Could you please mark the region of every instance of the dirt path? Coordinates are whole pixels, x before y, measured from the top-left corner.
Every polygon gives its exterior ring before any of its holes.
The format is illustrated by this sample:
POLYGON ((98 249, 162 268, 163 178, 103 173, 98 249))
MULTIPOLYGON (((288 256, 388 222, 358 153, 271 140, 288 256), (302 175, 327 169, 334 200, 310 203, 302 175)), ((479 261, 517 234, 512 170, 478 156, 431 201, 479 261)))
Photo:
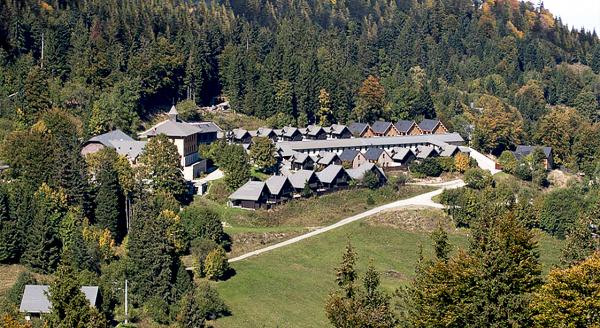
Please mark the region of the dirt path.
POLYGON ((410 198, 397 201, 377 207, 344 219, 333 224, 290 239, 264 248, 260 249, 229 259, 229 263, 238 261, 283 247, 317 235, 362 219, 384 211, 392 210, 409 207, 426 207, 443 208, 444 206, 433 201, 432 197, 441 194, 444 189, 451 189, 464 186, 463 180, 454 180, 452 181, 436 184, 439 189, 410 198))

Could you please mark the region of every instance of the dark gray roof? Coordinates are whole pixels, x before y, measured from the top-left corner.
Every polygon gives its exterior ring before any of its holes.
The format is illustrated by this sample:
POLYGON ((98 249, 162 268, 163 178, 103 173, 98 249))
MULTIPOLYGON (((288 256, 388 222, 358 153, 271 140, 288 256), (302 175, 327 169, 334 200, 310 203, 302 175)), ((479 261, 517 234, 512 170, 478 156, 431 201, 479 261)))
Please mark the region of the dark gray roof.
POLYGON ((287 126, 282 129, 283 132, 283 136, 288 137, 292 137, 297 133, 300 131, 298 129, 294 127, 287 126))
POLYGON ((436 119, 424 119, 419 123, 419 127, 424 131, 433 131, 433 129, 437 126, 440 121, 436 119))
POLYGON ((302 164, 303 163, 304 163, 310 158, 312 161, 312 157, 305 153, 294 153, 293 156, 293 162, 302 164))
POLYGON ((88 144, 90 142, 97 142, 102 144, 109 147, 108 143, 113 140, 131 141, 135 140, 129 136, 122 131, 118 129, 99 135, 93 137, 88 140, 88 144))
POLYGON ((348 127, 351 132, 355 135, 360 135, 368 128, 368 124, 367 123, 353 122, 355 123, 351 123, 348 127))
POLYGON ((242 139, 250 135, 248 131, 244 129, 236 128, 237 129, 233 129, 232 131, 235 139, 242 139))
POLYGON ((403 136, 382 137, 364 138, 335 139, 323 140, 293 141, 284 141, 276 143, 281 149, 286 148, 297 151, 316 150, 324 150, 338 148, 378 147, 391 147, 415 144, 431 144, 435 142, 440 143, 461 143, 465 140, 457 133, 447 133, 443 134, 431 134, 425 135, 403 136))
POLYGON ((397 122, 394 125, 399 132, 404 133, 408 133, 408 132, 413 125, 416 124, 415 121, 411 120, 401 120, 397 122))
POLYGON ((383 149, 379 148, 368 148, 364 155, 367 160, 378 160, 381 155, 384 151, 383 149))
POLYGON ((317 136, 320 132, 321 133, 326 131, 320 126, 316 125, 308 125, 306 129, 306 134, 313 136, 317 136))
POLYGON ((552 148, 550 147, 541 146, 521 145, 517 145, 517 147, 515 151, 514 152, 516 158, 517 156, 517 159, 527 156, 534 151, 535 148, 539 147, 543 152, 547 159, 551 156, 552 148))
MULTIPOLYGON (((26 313, 50 313, 51 303, 47 296, 49 289, 49 285, 26 285, 23 294, 19 310, 26 313)), ((81 289, 89 303, 95 307, 99 289, 97 286, 82 286, 81 289)))
POLYGON ((321 171, 316 173, 320 181, 324 183, 332 183, 335 178, 341 173, 339 172, 343 172, 346 170, 340 165, 330 165, 321 171))
POLYGON ((371 125, 371 128, 375 133, 382 134, 386 133, 388 130, 392 125, 392 123, 391 122, 377 121, 371 125))
POLYGON ((347 131, 348 127, 344 125, 336 124, 332 124, 328 129, 329 133, 337 135, 342 134, 346 129, 347 131))
POLYGON ((267 137, 274 133, 274 129, 262 127, 257 130, 257 134, 258 136, 267 137))
POLYGON ((353 161, 360 152, 356 150, 350 149, 345 149, 339 156, 339 158, 343 161, 353 161))
POLYGON ((266 183, 261 181, 249 181, 240 187, 229 196, 229 199, 242 200, 250 200, 255 201, 259 200, 266 186, 266 183))
POLYGON ((282 189, 286 182, 288 182, 288 178, 285 176, 279 176, 275 175, 270 177, 265 182, 270 193, 276 195, 280 193, 282 189))

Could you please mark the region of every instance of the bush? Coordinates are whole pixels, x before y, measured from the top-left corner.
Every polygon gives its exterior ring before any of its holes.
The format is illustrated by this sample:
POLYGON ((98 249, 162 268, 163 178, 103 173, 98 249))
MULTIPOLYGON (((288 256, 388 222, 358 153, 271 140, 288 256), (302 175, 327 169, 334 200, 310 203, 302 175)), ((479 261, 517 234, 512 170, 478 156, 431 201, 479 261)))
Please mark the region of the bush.
POLYGON ((215 212, 204 207, 196 206, 188 206, 180 213, 181 223, 187 235, 188 242, 192 242, 194 240, 203 238, 211 240, 225 247, 228 247, 228 240, 227 236, 223 230, 223 228, 220 216, 215 212))
POLYGON ((396 191, 398 191, 402 188, 401 187, 405 186, 409 179, 408 175, 404 174, 401 174, 392 179, 391 182, 393 183, 391 183, 396 191))
POLYGON ((378 177, 374 172, 370 171, 366 173, 365 174, 362 180, 362 184, 372 190, 377 188, 380 186, 380 182, 378 177))
POLYGON ((491 174, 489 171, 478 168, 470 168, 465 172, 464 176, 464 180, 468 187, 480 190, 493 185, 493 179, 491 174))
POLYGON ((192 257, 197 267, 198 274, 202 277, 205 275, 204 263, 209 253, 215 249, 220 248, 218 244, 212 240, 204 238, 194 240, 192 243, 191 250, 192 257))
POLYGON ((228 315, 230 312, 228 307, 221 298, 218 293, 217 290, 211 287, 210 284, 205 282, 200 284, 197 288, 196 292, 198 304, 199 304, 206 319, 213 320, 220 317, 228 315))
POLYGON ((205 275, 208 279, 213 280, 219 280, 225 278, 229 270, 229 266, 225 251, 220 247, 209 252, 204 262, 204 269, 205 275))
POLYGON ((413 165, 412 168, 416 173, 421 174, 426 176, 439 177, 442 172, 442 168, 439 162, 436 158, 427 158, 421 162, 413 165))
POLYGON ((437 159, 441 167, 444 172, 452 172, 456 171, 455 163, 455 159, 451 157, 439 157, 437 159))
POLYGON ((366 198, 366 204, 369 205, 374 205, 375 203, 375 202, 371 194, 372 193, 369 193, 366 198))
POLYGON ((168 312, 169 307, 167 303, 163 298, 153 297, 146 302, 144 307, 146 312, 151 319, 155 322, 161 324, 169 324, 170 318, 168 312))
POLYGON ((514 174, 517 167, 518 162, 513 152, 507 150, 503 152, 502 153, 498 159, 498 163, 502 166, 503 171, 510 174, 514 174))
POLYGON ((531 181, 532 179, 532 171, 530 166, 528 162, 526 161, 522 160, 520 161, 519 161, 515 169, 514 174, 517 177, 522 180, 527 181, 531 181))
POLYGON ((584 201, 577 188, 565 188, 554 190, 546 194, 541 203, 538 213, 540 227, 547 232, 560 238, 564 238, 566 233, 571 229, 582 209, 584 201))

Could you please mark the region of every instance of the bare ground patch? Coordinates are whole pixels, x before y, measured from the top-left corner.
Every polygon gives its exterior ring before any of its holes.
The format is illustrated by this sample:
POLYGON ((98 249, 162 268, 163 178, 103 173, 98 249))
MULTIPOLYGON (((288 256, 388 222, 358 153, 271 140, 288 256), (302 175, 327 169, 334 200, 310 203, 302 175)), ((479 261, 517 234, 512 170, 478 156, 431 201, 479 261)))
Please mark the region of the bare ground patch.
POLYGON ((409 208, 411 209, 406 209, 383 212, 367 219, 366 223, 373 226, 381 226, 404 230, 407 231, 420 231, 429 232, 434 230, 440 223, 446 231, 455 230, 455 228, 449 216, 439 209, 423 208, 409 208))
POLYGON ((294 237, 304 233, 306 233, 301 231, 294 231, 292 232, 249 232, 239 233, 232 236, 233 240, 231 252, 227 255, 231 258, 268 246, 294 237))

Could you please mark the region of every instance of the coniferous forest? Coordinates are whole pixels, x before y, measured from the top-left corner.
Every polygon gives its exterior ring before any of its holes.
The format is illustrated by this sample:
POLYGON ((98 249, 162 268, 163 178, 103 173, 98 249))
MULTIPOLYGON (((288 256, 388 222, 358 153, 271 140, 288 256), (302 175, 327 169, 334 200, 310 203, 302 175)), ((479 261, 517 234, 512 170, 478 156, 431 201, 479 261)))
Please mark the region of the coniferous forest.
MULTIPOLYGON (((565 318, 553 318, 562 280, 575 281, 598 268, 597 239, 591 238, 587 227, 598 222, 600 167, 600 40, 595 31, 571 29, 542 5, 514 0, 67 0, 0 0, 0 264, 25 266, 32 273, 21 274, 0 308, 6 327, 21 327, 16 312, 25 284, 49 283, 55 308, 46 320, 49 327, 108 327, 124 320, 122 282, 128 278, 132 316, 141 322, 192 327, 232 314, 211 283, 232 274, 226 258, 232 241, 223 229, 221 213, 189 202, 176 148, 164 135, 150 140, 134 166, 108 147, 83 159, 80 151, 83 140, 118 128, 134 137, 174 104, 191 103, 192 110, 226 101, 234 112, 264 120, 272 127, 401 120, 440 119, 449 131, 456 131, 475 149, 498 157, 506 172, 535 183, 535 195, 519 194, 519 187, 497 188, 488 174, 471 170, 467 187, 441 196, 456 226, 472 228, 475 234, 466 252, 450 253, 444 231, 436 231, 436 259, 419 262, 413 282, 394 296, 405 301, 402 318, 414 318, 406 326, 502 326, 509 322, 528 327, 537 312, 539 327, 552 327, 565 318), (580 178, 580 184, 546 192, 546 170, 535 163, 522 172, 516 158, 502 158, 520 144, 552 146, 555 167, 580 178), (542 278, 533 228, 564 240, 571 246, 562 269, 542 278), (88 308, 78 288, 81 284, 99 286, 103 300, 97 308, 88 308), (181 258, 193 257, 193 272, 204 280, 194 279, 181 258), (513 276, 497 278, 496 272, 518 268, 513 276), (443 300, 436 296, 455 286, 454 294, 443 300), (506 312, 497 309, 498 300, 505 296, 506 312), (457 308, 454 300, 463 300, 468 306, 457 308), (531 310, 531 297, 542 300, 531 310), (444 309, 446 316, 437 317, 436 309, 444 309)), ((370 265, 361 288, 354 267, 356 254, 349 244, 337 274, 338 289, 326 304, 327 317, 335 326, 346 327, 347 318, 338 313, 356 314, 367 323, 373 312, 381 313, 384 327, 398 325, 388 297, 378 292, 379 276, 370 265)), ((235 182, 241 185, 250 178, 250 161, 260 157, 238 146, 215 142, 210 150, 224 170, 239 173, 235 182)), ((577 328, 598 323, 598 312, 578 322, 577 328)), ((264 139, 267 155, 272 155, 271 143, 264 139)), ((274 156, 266 156, 265 166, 273 166, 274 156)), ((470 167, 465 155, 464 171, 470 167)))

